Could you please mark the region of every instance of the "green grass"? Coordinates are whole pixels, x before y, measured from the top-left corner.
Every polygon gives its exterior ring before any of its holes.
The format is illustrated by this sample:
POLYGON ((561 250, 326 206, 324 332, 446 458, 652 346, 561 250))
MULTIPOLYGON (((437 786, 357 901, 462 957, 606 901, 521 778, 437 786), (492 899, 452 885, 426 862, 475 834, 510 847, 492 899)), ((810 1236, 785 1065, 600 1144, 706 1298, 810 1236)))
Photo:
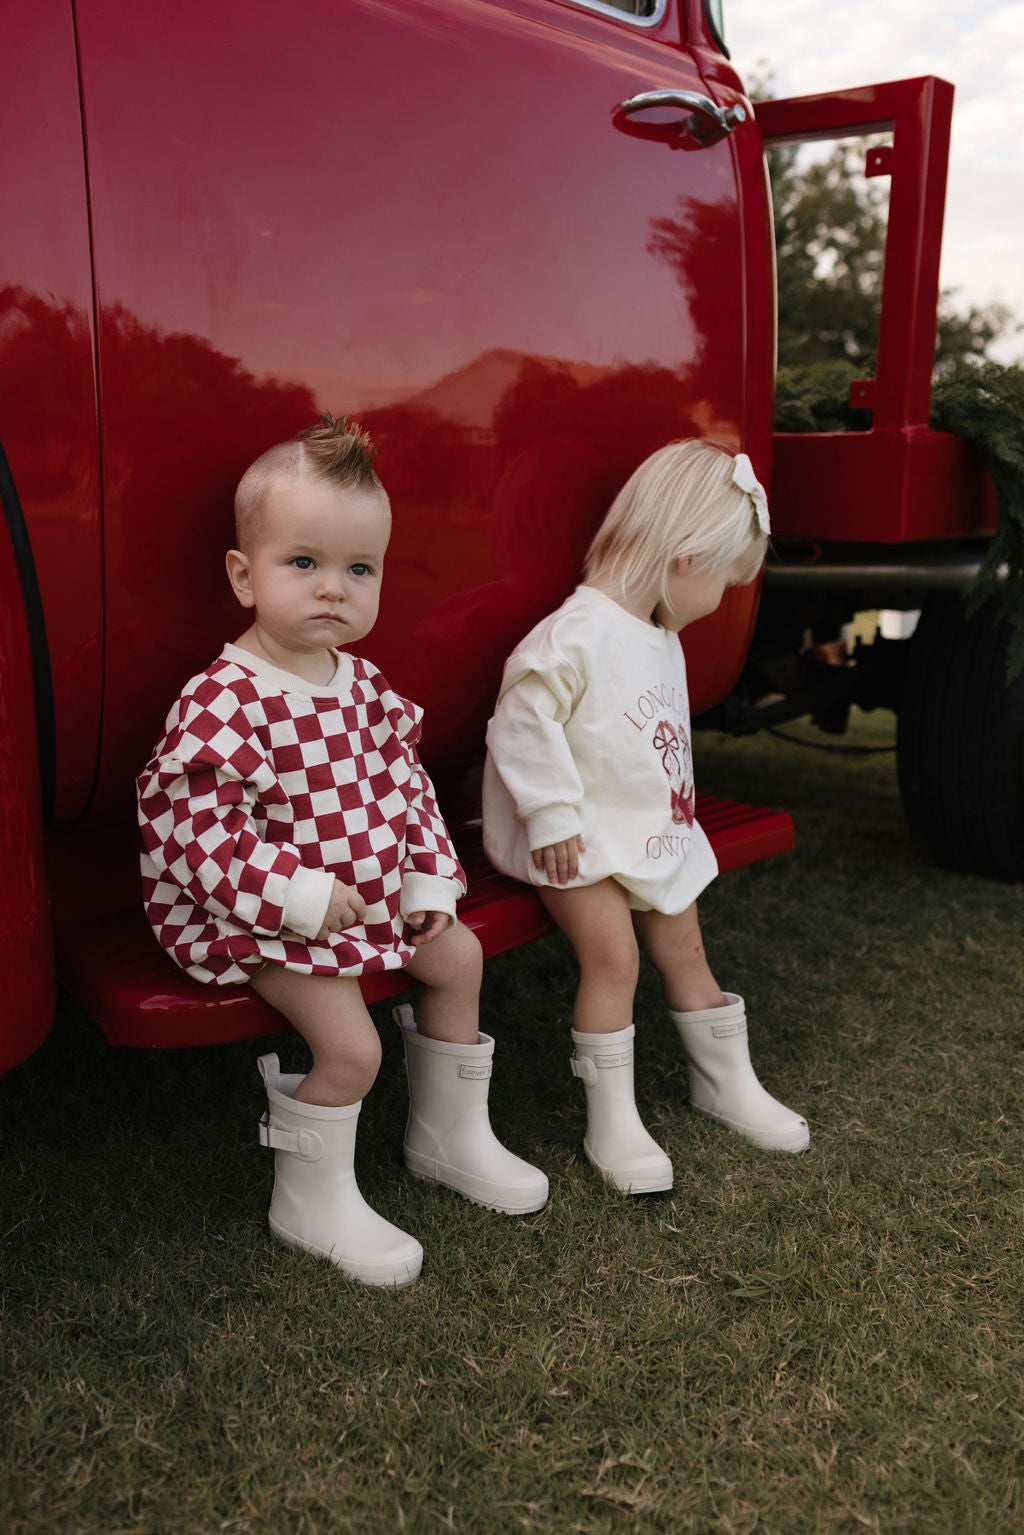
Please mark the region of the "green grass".
MULTIPOLYGON (((567 1071, 573 964, 557 938, 487 965, 484 1016, 500 1044, 491 1115, 507 1142, 549 1171, 552 1202, 540 1215, 508 1220, 406 1179, 399 1165, 405 1090, 397 1031, 381 1009, 385 1067, 364 1112, 358 1163, 363 1190, 382 1213, 417 1235, 427 1251, 423 1279, 395 1295, 353 1287, 327 1265, 275 1246, 265 1230, 271 1159, 255 1143, 262 1096, 254 1057, 275 1047, 288 1069, 304 1061, 297 1038, 176 1053, 116 1052, 69 1002, 47 1047, 0 1082, 2 1279, 0 1526, 10 1535, 312 1532, 703 1531, 734 1535, 1024 1531, 1021 1099, 1024 890, 938 872, 911 845, 900 816, 892 757, 826 758, 780 741, 698 738, 698 775, 707 790, 789 808, 798 822, 795 853, 719 879, 702 901, 706 942, 721 983, 746 995, 756 1062, 767 1085, 809 1117, 812 1147, 802 1158, 764 1156, 687 1110, 685 1067, 649 971, 638 996, 638 1088, 644 1115, 676 1164, 674 1193, 640 1201, 604 1192, 581 1157, 582 1093, 567 1071)), ((858 742, 891 737, 888 716, 858 720, 858 742)))

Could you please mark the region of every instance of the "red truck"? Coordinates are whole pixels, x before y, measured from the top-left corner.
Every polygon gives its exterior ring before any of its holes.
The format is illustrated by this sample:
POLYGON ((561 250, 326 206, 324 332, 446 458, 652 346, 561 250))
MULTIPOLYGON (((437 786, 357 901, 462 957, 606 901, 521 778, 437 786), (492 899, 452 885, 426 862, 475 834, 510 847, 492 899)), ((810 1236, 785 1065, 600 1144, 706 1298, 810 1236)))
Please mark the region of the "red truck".
MULTIPOLYGON (((588 535, 633 467, 663 441, 695 433, 744 447, 767 484, 780 551, 769 578, 798 617, 809 588, 927 605, 913 651, 914 695, 942 683, 965 626, 942 593, 976 563, 994 517, 982 470, 965 443, 927 428, 952 87, 924 78, 753 107, 729 61, 714 0, 389 0, 312 0, 288 11, 274 0, 189 0, 130 12, 116 0, 37 0, 5 14, 0 189, 6 216, 0 268, 0 654, 0 1070, 37 1048, 51 1026, 57 973, 117 1043, 159 1047, 247 1037, 279 1028, 281 1020, 244 989, 203 988, 177 972, 150 935, 139 901, 133 783, 178 689, 240 626, 223 573, 234 482, 257 454, 329 410, 352 415, 372 431, 396 516, 381 615, 365 651, 427 713, 423 752, 472 880, 463 914, 491 954, 532 937, 546 925, 533 893, 496 877, 479 854, 477 792, 484 730, 506 652, 573 587, 588 535), (891 130, 868 169, 892 181, 877 378, 854 387, 874 426, 851 436, 774 437, 775 268, 765 143, 891 130)), ((750 649, 759 594, 745 588, 685 635, 695 715, 723 703, 750 649)), ((724 870, 789 846, 793 830, 786 814, 704 798, 700 812, 724 870)), ((912 817, 942 844, 949 814, 971 817, 925 768, 905 789, 912 817)), ((989 679, 972 672, 961 689, 984 703, 1020 765, 1021 739, 989 679)), ((930 711, 920 708, 905 759, 928 764, 930 711)))

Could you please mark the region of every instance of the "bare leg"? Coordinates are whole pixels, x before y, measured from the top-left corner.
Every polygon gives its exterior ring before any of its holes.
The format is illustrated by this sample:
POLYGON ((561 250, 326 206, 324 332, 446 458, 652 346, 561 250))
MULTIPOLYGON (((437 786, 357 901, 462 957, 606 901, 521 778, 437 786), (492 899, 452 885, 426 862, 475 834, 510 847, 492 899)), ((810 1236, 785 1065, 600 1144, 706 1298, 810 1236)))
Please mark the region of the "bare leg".
POLYGON ((458 923, 429 943, 418 945, 406 970, 425 986, 417 1005, 418 1023, 410 1007, 398 1006, 393 1012, 402 1029, 411 1106, 403 1146, 406 1165, 415 1177, 453 1189, 474 1202, 504 1213, 521 1214, 541 1208, 548 1198, 546 1175, 509 1152, 494 1136, 487 1109, 494 1041, 478 1029, 478 1006, 482 961, 480 945, 472 931, 458 923))
POLYGON ((482 975, 482 953, 479 942, 471 930, 456 921, 454 926, 430 942, 417 947, 406 968, 407 972, 425 987, 417 1005, 417 1029, 420 1034, 433 1039, 462 1044, 476 1044, 479 1032, 479 993, 482 975))
POLYGON ((568 889, 543 888, 540 892, 549 912, 572 943, 581 971, 574 1012, 572 1072, 584 1082, 587 1104, 587 1125, 583 1147, 588 1160, 620 1190, 635 1193, 667 1190, 672 1184, 672 1163, 644 1128, 635 1104, 632 1015, 639 960, 627 894, 616 881, 609 879, 587 887, 568 889))
POLYGON ((660 975, 666 1002, 670 1010, 683 1012, 724 1006, 725 999, 709 967, 703 945, 696 907, 694 903, 681 913, 670 916, 652 911, 633 913, 636 929, 645 950, 660 975))
POLYGON ((366 1009, 357 981, 352 977, 308 976, 269 963, 250 982, 256 992, 287 1019, 303 1037, 313 1054, 313 1067, 294 1093, 294 1100, 333 1108, 361 1102, 377 1077, 381 1058, 380 1039, 366 1009))
POLYGON ((639 965, 638 949, 625 889, 610 878, 590 886, 567 889, 540 887, 538 892, 551 916, 571 943, 581 972, 574 1010, 573 1028, 580 1033, 612 1033, 630 1026, 639 965))
POLYGON ((704 953, 695 903, 674 917, 651 912, 635 914, 637 931, 662 980, 666 1001, 687 1054, 690 1071, 690 1098, 694 1108, 726 1124, 763 1148, 790 1151, 804 1150, 810 1138, 806 1122, 769 1095, 760 1084, 750 1063, 744 1005, 741 997, 722 993, 710 970, 704 953))

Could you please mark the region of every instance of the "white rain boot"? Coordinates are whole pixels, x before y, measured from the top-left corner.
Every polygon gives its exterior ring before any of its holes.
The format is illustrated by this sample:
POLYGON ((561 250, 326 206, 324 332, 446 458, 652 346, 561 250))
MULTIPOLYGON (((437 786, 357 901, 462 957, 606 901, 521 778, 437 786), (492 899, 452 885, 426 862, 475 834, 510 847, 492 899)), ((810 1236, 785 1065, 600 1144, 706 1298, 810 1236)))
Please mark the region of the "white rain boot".
POLYGON ((275 1181, 269 1215, 270 1232, 281 1242, 330 1260, 348 1277, 368 1285, 397 1286, 413 1281, 420 1273, 424 1256, 420 1243, 378 1215, 362 1200, 352 1165, 360 1103, 335 1108, 294 1101, 293 1095, 304 1076, 280 1073, 277 1054, 260 1057, 258 1067, 266 1088, 269 1106, 260 1123, 260 1144, 275 1148, 275 1181))
POLYGON ((673 1186, 672 1162, 644 1128, 635 1104, 633 1058, 634 1025, 625 1029, 609 1034, 571 1032, 576 1052, 570 1062, 573 1074, 582 1080, 586 1089, 587 1125, 583 1149, 591 1164, 620 1191, 634 1194, 665 1191, 673 1186))
POLYGON ((393 1017, 402 1030, 411 1105, 404 1140, 404 1164, 415 1177, 453 1189, 471 1201, 505 1214, 523 1214, 541 1209, 548 1199, 548 1180, 544 1174, 500 1145, 490 1126, 487 1103, 494 1048, 493 1038, 481 1033, 473 1046, 434 1040, 417 1032, 413 1008, 405 1004, 393 1008, 393 1017))
POLYGON ((762 1087, 750 1062, 744 1001, 736 994, 724 993, 726 1006, 695 1011, 671 1013, 688 1058, 690 1071, 690 1100, 693 1108, 739 1132, 762 1149, 796 1152, 806 1149, 810 1140, 807 1121, 781 1104, 762 1087))

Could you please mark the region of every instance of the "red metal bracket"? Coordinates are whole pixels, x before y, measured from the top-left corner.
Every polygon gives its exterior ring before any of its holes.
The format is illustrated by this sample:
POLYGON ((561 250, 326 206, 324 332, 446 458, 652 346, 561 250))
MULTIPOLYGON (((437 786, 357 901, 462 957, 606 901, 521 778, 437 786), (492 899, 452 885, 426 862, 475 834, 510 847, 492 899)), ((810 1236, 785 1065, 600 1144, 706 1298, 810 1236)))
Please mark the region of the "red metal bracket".
POLYGON ((892 144, 868 151, 866 175, 891 175, 875 379, 852 382, 850 405, 872 411, 873 428, 868 432, 775 434, 771 516, 776 535, 825 540, 896 542, 968 536, 992 530, 992 502, 981 462, 964 440, 929 430, 945 190, 954 92, 950 83, 931 76, 756 105, 756 117, 765 145, 865 136, 880 131, 892 132, 892 144))
POLYGON ((893 144, 883 152, 872 152, 868 175, 892 174, 890 195, 873 408, 875 428, 928 427, 939 282, 939 267, 954 89, 949 82, 929 76, 843 91, 757 104, 756 117, 765 145, 862 136, 881 131, 892 131, 893 144))

